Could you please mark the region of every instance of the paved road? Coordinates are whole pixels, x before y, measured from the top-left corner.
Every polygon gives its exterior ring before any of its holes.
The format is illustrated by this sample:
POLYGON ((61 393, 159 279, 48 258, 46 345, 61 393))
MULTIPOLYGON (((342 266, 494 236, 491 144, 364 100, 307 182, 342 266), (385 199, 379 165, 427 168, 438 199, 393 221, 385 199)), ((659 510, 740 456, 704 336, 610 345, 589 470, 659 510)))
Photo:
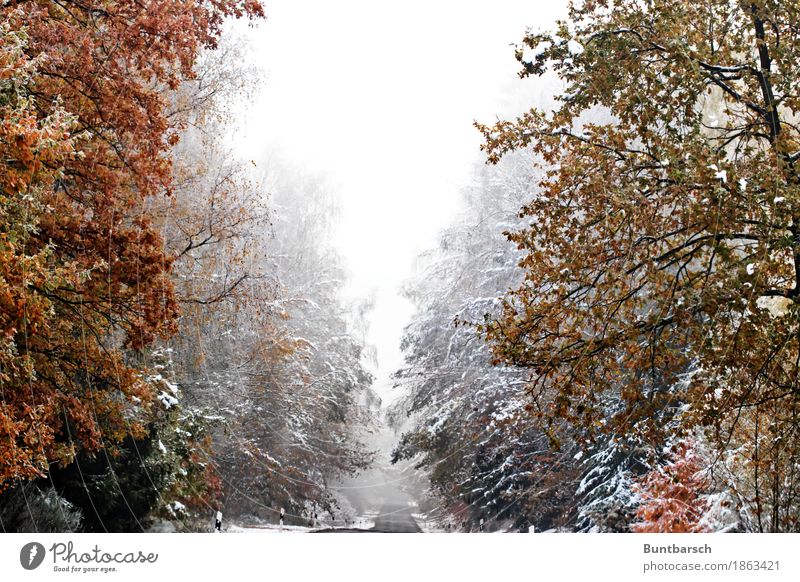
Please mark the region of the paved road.
POLYGON ((338 527, 318 530, 318 533, 418 533, 422 531, 417 524, 412 515, 410 507, 406 504, 391 503, 382 505, 380 514, 374 517, 374 527, 370 529, 359 529, 338 527))
POLYGON ((420 532, 421 530, 411 514, 417 507, 416 501, 427 487, 427 482, 419 476, 411 463, 405 462, 394 465, 389 463, 390 453, 398 437, 391 429, 385 428, 376 434, 371 433, 368 437, 376 448, 384 452, 378 458, 372 468, 338 484, 339 493, 344 497, 350 514, 359 516, 363 519, 374 521, 374 527, 370 530, 343 530, 346 531, 379 532, 420 532))
POLYGON ((372 531, 381 532, 416 533, 421 531, 411 514, 410 508, 407 504, 387 503, 382 506, 379 515, 375 517, 374 521, 375 525, 372 531))

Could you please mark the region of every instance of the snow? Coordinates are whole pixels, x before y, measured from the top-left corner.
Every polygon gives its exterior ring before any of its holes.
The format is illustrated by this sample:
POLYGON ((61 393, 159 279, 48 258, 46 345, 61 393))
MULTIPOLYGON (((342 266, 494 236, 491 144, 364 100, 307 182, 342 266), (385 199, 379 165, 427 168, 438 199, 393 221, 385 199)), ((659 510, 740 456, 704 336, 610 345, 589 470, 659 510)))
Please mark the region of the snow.
POLYGON ((437 516, 424 513, 412 513, 412 516, 423 533, 437 533, 456 532, 460 531, 460 525, 457 519, 449 515, 437 516))
POLYGON ((720 170, 716 164, 711 164, 707 166, 709 170, 715 171, 714 178, 721 180, 724 184, 727 180, 727 170, 720 170))
POLYGON ((792 304, 792 300, 786 297, 778 296, 761 296, 756 300, 756 305, 760 308, 768 311, 773 318, 781 317, 787 314, 790 306, 792 304))
POLYGON ((583 54, 584 50, 583 45, 577 41, 572 39, 567 42, 567 47, 571 55, 575 56, 583 54))
MULTIPOLYGON (((174 517, 178 516, 186 513, 186 506, 178 501, 173 501, 173 502, 166 504, 166 508, 169 513, 174 517)), ((159 527, 158 529, 160 530, 163 528, 159 527)))
POLYGON ((734 531, 738 528, 740 519, 735 510, 737 504, 735 499, 728 492, 712 493, 705 498, 706 510, 701 519, 698 525, 702 528, 719 533, 724 533, 730 531, 734 531))
MULTIPOLYGON (((173 395, 177 396, 179 392, 178 385, 168 380, 159 373, 150 376, 146 379, 152 383, 159 383, 167 387, 167 388, 173 395)), ((174 403, 177 404, 177 399, 174 403)))
POLYGON ((167 450, 165 446, 161 440, 158 440, 158 447, 162 454, 167 454, 168 451, 167 450))
POLYGON ((371 510, 356 518, 351 518, 346 524, 339 520, 334 524, 317 521, 317 525, 311 527, 307 526, 289 525, 284 525, 269 523, 261 523, 249 525, 239 524, 230 524, 225 531, 232 533, 309 533, 317 531, 335 529, 358 530, 369 530, 375 527, 374 519, 380 512, 376 510, 371 510))
POLYGON ((776 196, 773 200, 774 203, 777 204, 785 201, 785 197, 781 196, 776 196))
POLYGON ((551 43, 548 41, 544 41, 539 43, 532 49, 528 49, 525 55, 525 59, 529 61, 533 61, 534 60, 545 52, 549 48, 551 43))
POLYGON ((280 533, 284 532, 291 533, 307 533, 315 530, 316 529, 303 526, 286 525, 282 526, 275 524, 269 524, 254 526, 241 526, 232 524, 225 529, 229 533, 246 533, 250 534, 257 533, 280 533))
POLYGON ((166 393, 165 391, 161 391, 161 392, 158 396, 158 398, 162 403, 166 409, 170 409, 173 406, 177 405, 178 401, 175 397, 171 395, 166 393))
POLYGON ((753 275, 756 269, 756 265, 753 263, 749 263, 746 268, 746 271, 748 275, 753 275))

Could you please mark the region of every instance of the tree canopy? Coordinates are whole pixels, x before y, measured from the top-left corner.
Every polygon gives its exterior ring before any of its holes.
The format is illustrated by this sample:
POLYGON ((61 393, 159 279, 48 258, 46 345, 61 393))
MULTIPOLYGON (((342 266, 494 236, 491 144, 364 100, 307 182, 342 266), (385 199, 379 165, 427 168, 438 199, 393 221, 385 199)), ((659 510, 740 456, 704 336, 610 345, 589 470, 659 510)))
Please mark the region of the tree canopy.
POLYGON ((31 1, 4 3, 0 60, 3 170, 2 176, 3 226, 2 383, 3 397, 0 424, 4 444, 0 489, 11 479, 44 475, 49 462, 69 463, 79 449, 94 450, 121 440, 128 433, 143 435, 139 420, 125 411, 133 406, 147 407, 155 393, 129 363, 123 350, 137 351, 174 330, 178 312, 169 272, 172 260, 143 207, 149 198, 169 193, 171 177, 170 151, 182 127, 167 116, 166 91, 175 90, 181 81, 192 78, 199 50, 216 46, 226 16, 262 16, 258 2, 232 0, 141 3, 122 0, 97 3, 31 1))
POLYGON ((529 226, 507 234, 523 252, 524 283, 504 296, 502 313, 481 323, 496 361, 529 370, 530 412, 549 425, 566 418, 589 440, 599 434, 636 435, 655 448, 672 436, 700 427, 713 444, 717 461, 731 462, 731 453, 747 469, 733 481, 745 504, 753 505, 753 529, 785 530, 797 527, 798 383, 800 359, 798 294, 800 290, 800 129, 796 123, 800 109, 800 23, 798 2, 705 0, 690 2, 588 0, 571 4, 568 21, 559 23, 556 33, 528 33, 516 52, 523 78, 555 72, 565 87, 553 112, 534 109, 515 120, 480 126, 489 160, 495 162, 507 152, 527 146, 546 171, 536 195, 521 211, 529 226))

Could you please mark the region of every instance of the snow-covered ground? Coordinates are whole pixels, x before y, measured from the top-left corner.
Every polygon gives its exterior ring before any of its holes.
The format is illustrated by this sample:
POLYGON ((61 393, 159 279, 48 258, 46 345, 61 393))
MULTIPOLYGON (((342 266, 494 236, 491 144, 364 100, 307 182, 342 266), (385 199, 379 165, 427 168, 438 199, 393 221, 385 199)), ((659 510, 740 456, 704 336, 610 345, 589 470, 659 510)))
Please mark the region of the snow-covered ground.
POLYGON ((336 529, 344 529, 351 530, 356 529, 369 530, 375 527, 374 519, 378 514, 378 510, 370 510, 360 516, 346 520, 338 520, 331 522, 322 521, 315 527, 288 525, 281 526, 277 524, 267 523, 262 523, 250 525, 232 524, 224 530, 228 533, 309 533, 317 531, 336 529))
POLYGON ((243 526, 232 524, 225 530, 228 533, 308 533, 320 528, 313 528, 301 526, 295 526, 287 525, 281 526, 274 524, 267 524, 255 526, 243 526))
POLYGON ((421 530, 425 533, 438 533, 450 531, 458 531, 456 530, 448 530, 445 525, 437 519, 421 513, 412 513, 412 517, 414 518, 421 530))
MULTIPOLYGON (((430 513, 412 513, 412 516, 424 533, 453 533, 466 532, 463 523, 450 515, 434 511, 430 513)), ((487 533, 517 533, 518 531, 513 525, 513 521, 504 521, 494 523, 486 526, 487 533)), ((558 530, 548 530, 547 534, 558 530)))

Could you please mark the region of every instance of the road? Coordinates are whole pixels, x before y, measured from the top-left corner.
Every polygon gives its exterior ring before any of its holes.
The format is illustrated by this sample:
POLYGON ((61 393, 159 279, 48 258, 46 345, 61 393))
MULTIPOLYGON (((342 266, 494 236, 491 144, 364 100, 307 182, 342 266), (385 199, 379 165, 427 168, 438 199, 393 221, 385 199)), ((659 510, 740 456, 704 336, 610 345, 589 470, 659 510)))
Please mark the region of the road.
POLYGON ((422 531, 412 516, 412 511, 418 511, 417 501, 425 487, 410 462, 395 464, 389 462, 391 450, 398 437, 392 430, 385 429, 368 435, 373 446, 381 452, 371 468, 350 479, 343 480, 339 485, 338 489, 355 515, 374 523, 374 528, 357 530, 364 532, 388 532, 409 533, 422 531))
POLYGON ((371 529, 367 529, 343 527, 333 527, 317 530, 317 533, 418 533, 422 532, 412 515, 410 507, 406 504, 392 504, 384 504, 377 515, 369 515, 369 519, 373 520, 374 524, 371 529))
POLYGON ((409 506, 406 504, 387 503, 382 506, 380 512, 374 519, 374 528, 370 531, 379 532, 414 533, 422 532, 412 516, 409 506))

